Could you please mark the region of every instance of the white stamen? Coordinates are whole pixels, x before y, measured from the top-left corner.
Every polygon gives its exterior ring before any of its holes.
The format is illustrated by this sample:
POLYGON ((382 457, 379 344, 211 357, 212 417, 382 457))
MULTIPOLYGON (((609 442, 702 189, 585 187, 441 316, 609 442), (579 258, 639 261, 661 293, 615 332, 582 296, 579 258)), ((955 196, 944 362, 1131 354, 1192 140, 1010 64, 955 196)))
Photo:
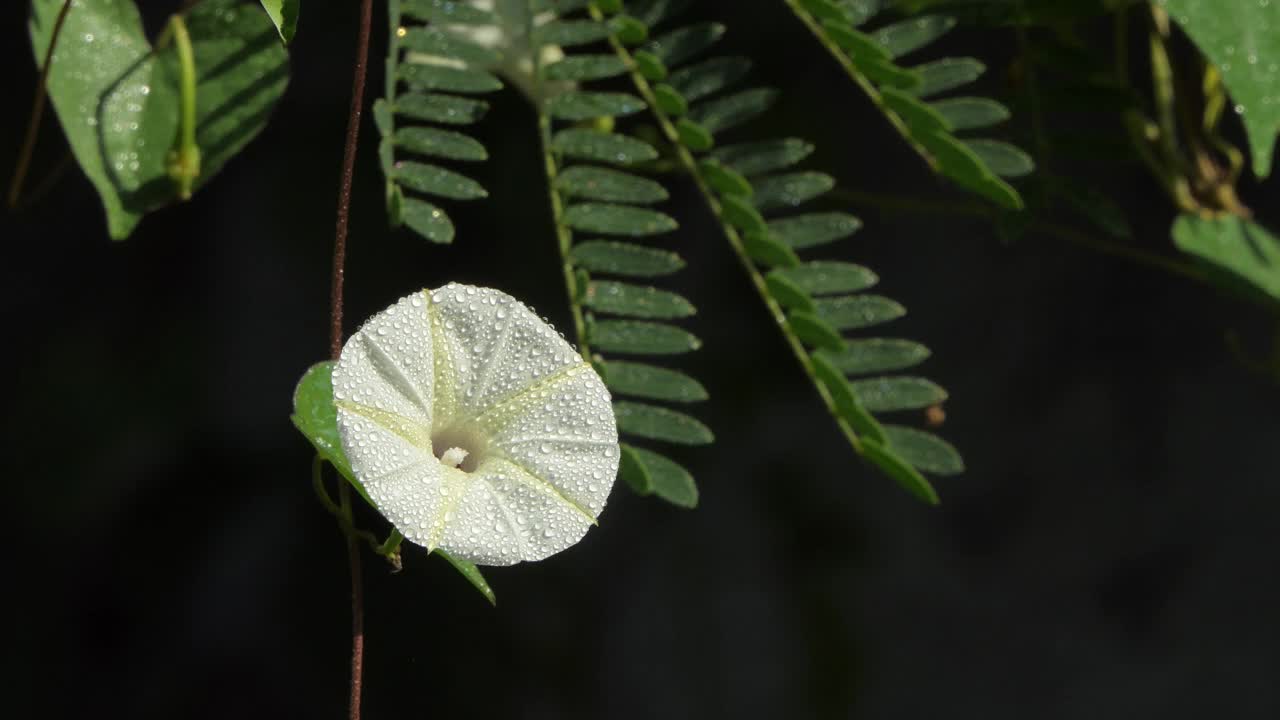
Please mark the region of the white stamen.
POLYGON ((467 450, 457 447, 451 447, 443 453, 440 459, 445 466, 455 468, 459 467, 469 454, 467 450))

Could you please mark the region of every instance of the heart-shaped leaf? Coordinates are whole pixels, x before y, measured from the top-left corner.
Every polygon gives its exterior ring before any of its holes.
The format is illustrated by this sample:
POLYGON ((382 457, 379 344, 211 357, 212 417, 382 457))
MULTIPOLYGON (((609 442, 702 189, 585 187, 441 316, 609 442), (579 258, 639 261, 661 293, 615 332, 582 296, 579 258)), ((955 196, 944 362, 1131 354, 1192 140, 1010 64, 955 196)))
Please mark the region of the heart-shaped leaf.
MULTIPOLYGON (((178 135, 180 94, 177 52, 172 40, 155 49, 146 37, 135 3, 130 0, 78 0, 68 13, 51 60, 47 90, 76 159, 100 195, 107 217, 109 234, 115 239, 127 238, 144 214, 175 200, 178 190, 167 174, 167 157, 178 135)), ((194 185, 200 187, 262 129, 288 81, 287 55, 276 38, 275 28, 261 9, 228 0, 206 0, 191 10, 185 20, 193 48, 197 78, 196 105, 196 138, 202 154, 202 170, 194 185)), ((34 0, 30 30, 35 58, 42 60, 50 43, 62 0, 34 0)))

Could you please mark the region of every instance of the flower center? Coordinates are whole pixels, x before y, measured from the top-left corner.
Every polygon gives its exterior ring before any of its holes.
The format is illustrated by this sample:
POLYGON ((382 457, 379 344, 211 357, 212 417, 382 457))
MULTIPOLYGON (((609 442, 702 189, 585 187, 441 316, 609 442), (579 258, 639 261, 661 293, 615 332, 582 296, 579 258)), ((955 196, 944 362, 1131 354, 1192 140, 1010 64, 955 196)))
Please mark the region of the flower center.
POLYGON ((465 472, 474 472, 484 458, 487 442, 481 435, 465 428, 449 427, 435 433, 432 437, 433 452, 445 467, 456 468, 465 472))

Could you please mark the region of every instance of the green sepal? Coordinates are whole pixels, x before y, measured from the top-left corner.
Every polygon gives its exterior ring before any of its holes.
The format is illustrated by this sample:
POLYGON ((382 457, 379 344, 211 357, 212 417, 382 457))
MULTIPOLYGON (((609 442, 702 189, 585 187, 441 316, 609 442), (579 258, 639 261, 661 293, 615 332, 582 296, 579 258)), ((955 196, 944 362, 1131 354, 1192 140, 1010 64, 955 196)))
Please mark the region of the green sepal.
POLYGON ((496 606, 496 596, 491 587, 477 566, 469 561, 454 557, 442 549, 436 548, 432 553, 440 556, 451 565, 478 591, 487 599, 491 606, 496 606))

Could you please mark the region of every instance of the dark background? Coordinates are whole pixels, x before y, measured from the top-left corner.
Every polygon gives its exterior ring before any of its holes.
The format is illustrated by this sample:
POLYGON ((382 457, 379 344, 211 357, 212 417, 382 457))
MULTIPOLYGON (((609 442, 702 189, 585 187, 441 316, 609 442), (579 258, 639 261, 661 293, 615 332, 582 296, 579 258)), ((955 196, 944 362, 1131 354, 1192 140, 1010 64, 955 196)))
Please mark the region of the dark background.
MULTIPOLYGON (((685 512, 617 488, 600 525, 579 545, 545 562, 488 572, 500 603, 489 606, 441 561, 411 551, 399 576, 367 556, 368 631, 365 717, 1270 718, 1280 713, 1276 498, 1277 389, 1230 358, 1223 332, 1239 329, 1248 343, 1265 339, 1262 313, 1187 282, 1034 235, 1004 244, 985 220, 854 206, 867 227, 830 254, 867 264, 882 274, 881 290, 913 311, 890 330, 928 343, 935 355, 922 370, 951 390, 944 434, 965 452, 968 473, 939 483, 943 506, 928 509, 856 460, 795 364, 692 188, 676 179, 669 209, 683 224, 673 243, 692 265, 674 282, 701 310, 692 326, 707 344, 681 365, 706 383, 714 400, 695 410, 718 434, 715 446, 674 453, 700 480, 702 507, 685 512)), ((126 243, 110 243, 95 193, 74 167, 33 208, 3 216, 2 301, 8 547, 5 704, 15 718, 342 717, 347 695, 348 581, 341 534, 310 493, 310 448, 288 423, 292 387, 307 365, 326 356, 330 249, 357 3, 307 2, 292 56, 293 81, 269 128, 190 203, 149 216, 126 243)), ((568 327, 530 107, 505 93, 479 131, 496 159, 476 172, 492 194, 487 204, 449 204, 461 236, 447 249, 386 228, 371 122, 361 144, 347 277, 348 329, 411 290, 456 280, 502 288, 568 327)), ((929 175, 780 2, 700 2, 695 14, 729 19, 727 47, 755 57, 758 78, 784 87, 781 104, 740 137, 802 136, 819 145, 808 166, 832 172, 849 189, 970 202, 929 175)), ((1127 210, 1139 246, 1167 253, 1171 206, 1138 165, 1080 165, 1127 210)), ((5 3, 3 55, 10 72, 0 166, 12 168, 34 79, 20 3, 5 3)), ((993 68, 980 89, 997 96, 1013 92, 1011 31, 960 29, 927 57, 973 52, 993 68)), ((36 184, 63 154, 57 123, 46 122, 31 179, 36 184)), ((1243 186, 1244 198, 1275 228, 1276 180, 1243 186)), ((377 17, 371 92, 377 93, 384 33, 377 17)), ((173 3, 148 3, 152 29, 173 3)))

